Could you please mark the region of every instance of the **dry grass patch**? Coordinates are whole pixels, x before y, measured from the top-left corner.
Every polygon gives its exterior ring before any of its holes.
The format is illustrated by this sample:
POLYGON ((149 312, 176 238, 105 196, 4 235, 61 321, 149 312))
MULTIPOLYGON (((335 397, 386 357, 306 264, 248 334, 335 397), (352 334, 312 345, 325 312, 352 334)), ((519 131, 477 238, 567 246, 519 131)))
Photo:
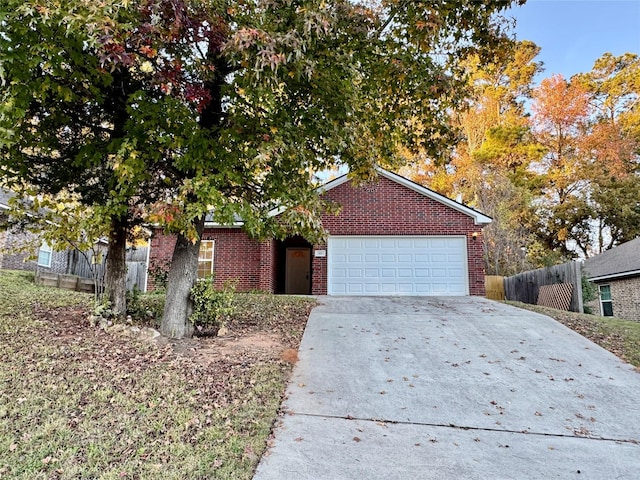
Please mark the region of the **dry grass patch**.
POLYGON ((291 364, 280 359, 283 350, 297 347, 313 302, 305 299, 265 296, 246 296, 244 310, 229 325, 229 336, 224 338, 198 338, 182 342, 149 342, 130 335, 126 329, 92 327, 86 318, 91 298, 82 294, 34 286, 30 274, 0 271, 0 478, 25 479, 70 479, 75 478, 128 479, 200 479, 211 478, 250 479, 264 447, 279 408, 291 364))
POLYGON ((515 306, 537 312, 551 317, 614 354, 623 360, 635 366, 640 368, 640 322, 636 322, 609 317, 602 317, 594 315, 563 311, 550 308, 516 302, 507 302, 515 306))

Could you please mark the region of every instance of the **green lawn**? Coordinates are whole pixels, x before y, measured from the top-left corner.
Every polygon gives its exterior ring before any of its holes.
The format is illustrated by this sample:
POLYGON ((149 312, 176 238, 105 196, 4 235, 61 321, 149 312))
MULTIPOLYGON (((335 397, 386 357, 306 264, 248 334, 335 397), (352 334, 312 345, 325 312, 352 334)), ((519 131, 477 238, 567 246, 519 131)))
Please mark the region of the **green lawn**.
POLYGON ((133 338, 124 331, 90 326, 86 316, 92 297, 83 294, 33 285, 32 274, 0 270, 0 478, 23 479, 206 479, 211 478, 250 479, 263 450, 277 413, 291 365, 279 359, 281 348, 297 348, 312 302, 300 299, 265 295, 242 296, 238 314, 229 324, 233 340, 250 335, 268 335, 279 347, 273 351, 246 350, 230 356, 214 355, 224 340, 213 338, 196 339, 176 344, 149 342, 133 338), (198 354, 203 351, 215 352, 205 356, 198 354))
POLYGON ((630 364, 640 368, 640 322, 629 321, 615 318, 569 312, 517 302, 508 302, 512 305, 544 314, 551 317, 613 353, 630 364))

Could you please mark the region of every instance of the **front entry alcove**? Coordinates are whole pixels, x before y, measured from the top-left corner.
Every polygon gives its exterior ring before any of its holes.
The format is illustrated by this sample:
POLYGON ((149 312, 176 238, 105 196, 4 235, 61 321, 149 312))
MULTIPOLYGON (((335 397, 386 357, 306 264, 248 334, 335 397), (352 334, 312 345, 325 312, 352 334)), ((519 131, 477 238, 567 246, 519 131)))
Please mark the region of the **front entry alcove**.
POLYGON ((290 237, 283 241, 278 241, 276 246, 277 250, 277 293, 292 294, 300 294, 304 295, 311 294, 312 278, 311 261, 312 245, 302 237, 298 236, 290 237))

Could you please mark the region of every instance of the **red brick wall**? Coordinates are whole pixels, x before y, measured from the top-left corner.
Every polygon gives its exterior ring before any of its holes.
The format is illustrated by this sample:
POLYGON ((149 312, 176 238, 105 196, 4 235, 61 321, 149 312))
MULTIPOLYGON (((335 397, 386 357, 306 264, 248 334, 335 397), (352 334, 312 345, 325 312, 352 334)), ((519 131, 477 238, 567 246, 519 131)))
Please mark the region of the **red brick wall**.
POLYGON ((276 266, 277 262, 276 251, 276 241, 274 240, 261 242, 259 246, 260 253, 259 268, 259 284, 257 288, 262 291, 269 292, 275 292, 276 286, 276 266))
MULTIPOLYGON (((384 177, 380 177, 376 183, 355 188, 349 183, 342 184, 325 193, 324 198, 340 203, 344 207, 339 216, 327 215, 323 216, 323 225, 331 235, 463 235, 467 237, 467 252, 469 267, 469 288, 472 295, 485 295, 481 226, 475 225, 472 218, 384 177), (474 232, 478 233, 476 240, 471 236, 474 232)), ((205 230, 203 238, 215 240, 214 266, 216 273, 216 284, 221 285, 226 279, 238 279, 238 291, 257 290, 275 292, 276 278, 276 241, 259 242, 251 239, 238 228, 215 228, 205 230)), ((312 293, 322 295, 327 293, 327 258, 314 256, 312 262, 312 293)), ((160 259, 170 259, 175 245, 175 238, 156 235, 152 238, 151 263, 160 259)), ((326 245, 316 245, 313 250, 326 249, 326 245)))
MULTIPOLYGON (((375 183, 355 188, 349 181, 326 192, 323 198, 340 203, 343 207, 339 216, 327 215, 323 216, 323 224, 330 235, 465 235, 467 239, 467 251, 469 267, 469 287, 471 295, 485 295, 481 226, 475 225, 472 218, 464 214, 384 177, 380 176, 375 183), (471 237, 474 231, 478 233, 476 240, 471 237)), ((327 258, 313 257, 313 283, 312 292, 319 295, 327 293, 327 258)), ((327 246, 316 246, 323 249, 327 246)))
MULTIPOLYGON (((214 257, 215 285, 220 288, 226 280, 238 280, 237 291, 244 291, 265 289, 261 286, 264 282, 269 287, 273 282, 262 280, 261 255, 262 248, 270 249, 270 245, 275 242, 263 242, 268 246, 264 247, 256 241, 249 238, 244 232, 237 228, 208 228, 203 235, 203 240, 215 240, 214 257)), ((150 265, 171 261, 177 237, 164 235, 158 229, 153 236, 151 242, 150 265)), ((147 290, 154 290, 153 278, 149 276, 147 290)), ((273 277, 273 267, 269 273, 273 277)))

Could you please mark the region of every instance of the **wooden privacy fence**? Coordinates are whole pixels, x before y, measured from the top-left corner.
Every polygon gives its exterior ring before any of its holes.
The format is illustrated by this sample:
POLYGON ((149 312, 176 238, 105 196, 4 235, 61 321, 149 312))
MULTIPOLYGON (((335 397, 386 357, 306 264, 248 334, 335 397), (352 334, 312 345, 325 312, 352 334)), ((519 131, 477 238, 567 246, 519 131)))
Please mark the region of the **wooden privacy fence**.
POLYGON ((485 282, 486 298, 499 301, 504 301, 505 299, 504 276, 485 276, 485 282))
MULTIPOLYGON (((73 262, 69 267, 66 275, 50 273, 39 272, 37 278, 42 284, 94 293, 95 288, 94 283, 94 272, 99 284, 104 282, 106 259, 106 249, 103 249, 98 257, 94 256, 93 252, 88 252, 84 255, 76 251, 76 256, 73 262)), ((147 267, 146 262, 148 247, 127 248, 126 257, 126 289, 132 291, 136 286, 140 291, 144 291, 146 284, 147 267)))
POLYGON ((581 266, 580 262, 567 262, 567 263, 550 267, 528 271, 504 279, 505 295, 507 300, 516 301, 531 304, 544 304, 563 307, 568 305, 568 310, 583 313, 581 266), (550 288, 544 288, 541 296, 540 291, 542 286, 555 286, 550 288), (570 288, 565 285, 570 284, 570 288))
POLYGON ((127 261, 126 264, 127 269, 126 280, 127 290, 133 290, 136 286, 139 291, 144 291, 146 282, 146 278, 147 266, 145 261, 127 261))

